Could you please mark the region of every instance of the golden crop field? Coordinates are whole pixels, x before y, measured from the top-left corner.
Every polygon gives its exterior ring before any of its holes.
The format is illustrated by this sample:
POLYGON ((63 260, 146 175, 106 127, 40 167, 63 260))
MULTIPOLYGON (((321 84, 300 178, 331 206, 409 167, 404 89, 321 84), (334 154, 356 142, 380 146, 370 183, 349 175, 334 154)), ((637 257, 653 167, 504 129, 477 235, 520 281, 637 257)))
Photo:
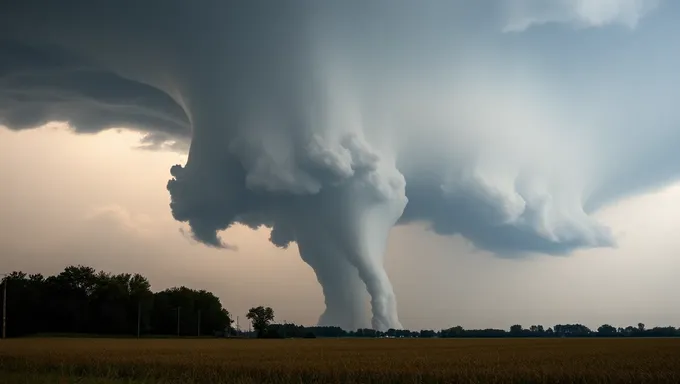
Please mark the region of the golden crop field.
POLYGON ((211 339, 199 340, 145 339, 29 339, 0 340, 0 381, 4 383, 188 383, 433 383, 438 382, 487 383, 680 383, 680 339, 313 339, 257 340, 211 339))

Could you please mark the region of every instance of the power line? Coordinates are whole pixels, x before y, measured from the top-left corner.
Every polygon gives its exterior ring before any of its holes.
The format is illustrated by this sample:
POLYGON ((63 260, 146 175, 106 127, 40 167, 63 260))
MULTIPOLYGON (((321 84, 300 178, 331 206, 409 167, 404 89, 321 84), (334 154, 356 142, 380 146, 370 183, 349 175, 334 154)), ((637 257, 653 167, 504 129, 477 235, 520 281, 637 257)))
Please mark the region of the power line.
POLYGON ((180 315, 181 307, 178 306, 177 309, 177 335, 179 338, 180 334, 180 315))
POLYGON ((137 338, 140 338, 141 330, 141 301, 142 300, 138 299, 137 324, 137 338))
POLYGON ((6 317, 7 307, 7 287, 9 279, 8 277, 9 275, 5 273, 6 274, 0 274, 3 278, 3 296, 2 319, 2 339, 6 339, 6 321, 7 315, 6 317))

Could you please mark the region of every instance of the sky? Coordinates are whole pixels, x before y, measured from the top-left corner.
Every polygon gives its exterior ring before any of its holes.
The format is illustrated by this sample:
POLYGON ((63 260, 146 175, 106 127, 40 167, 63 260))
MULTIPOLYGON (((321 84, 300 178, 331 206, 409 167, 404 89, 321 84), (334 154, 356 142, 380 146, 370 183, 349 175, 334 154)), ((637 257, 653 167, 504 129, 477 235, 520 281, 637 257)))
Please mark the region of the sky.
MULTIPOLYGON (((0 173, 5 187, 0 189, 0 243, 2 247, 1 271, 20 270, 46 274, 57 273, 67 265, 80 263, 111 272, 140 272, 149 278, 154 291, 181 285, 212 291, 219 296, 224 306, 245 325, 244 315, 251 306, 272 305, 278 319, 314 325, 323 307, 323 297, 313 272, 299 257, 294 246, 284 251, 270 244, 266 228, 256 231, 240 226, 228 230, 239 251, 219 250, 200 245, 178 232, 182 226, 173 219, 168 208, 169 198, 164 187, 170 165, 183 161, 183 155, 137 149, 139 134, 127 131, 108 131, 93 135, 76 135, 63 126, 55 125, 34 130, 15 132, 0 128, 0 173), (41 153, 37 158, 27 153, 41 153)), ((675 185, 622 201, 596 214, 619 238, 618 248, 578 251, 568 257, 540 256, 519 260, 498 258, 485 251, 477 251, 460 237, 439 236, 417 224, 393 228, 388 242, 386 264, 399 301, 399 314, 404 327, 416 329, 454 326, 507 328, 516 323, 525 325, 579 322, 595 328, 604 323, 623 326, 642 322, 648 325, 678 325, 680 308, 677 303, 680 238, 674 234, 680 225, 680 185, 675 185)))
POLYGON ((10 188, 2 188, 2 269, 60 268, 75 262, 113 271, 134 269, 147 275, 156 288, 185 284, 215 291, 234 314, 258 304, 278 307, 279 319, 356 328, 370 325, 376 329, 462 326, 478 327, 565 322, 666 325, 678 320, 671 274, 678 270, 673 235, 680 168, 677 150, 680 88, 680 58, 672 37, 680 34, 680 4, 662 0, 621 0, 383 1, 189 2, 169 0, 162 6, 128 0, 102 5, 79 0, 0 3, 0 107, 2 178, 10 188))

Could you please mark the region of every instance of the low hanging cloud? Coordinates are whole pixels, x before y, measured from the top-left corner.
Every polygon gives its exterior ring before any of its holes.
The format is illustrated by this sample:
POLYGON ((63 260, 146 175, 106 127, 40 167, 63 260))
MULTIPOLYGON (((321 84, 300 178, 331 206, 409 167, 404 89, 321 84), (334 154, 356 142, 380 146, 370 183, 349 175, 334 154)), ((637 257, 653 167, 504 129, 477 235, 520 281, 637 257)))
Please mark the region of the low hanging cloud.
POLYGON ((680 56, 668 50, 680 26, 668 13, 653 10, 678 5, 648 1, 539 2, 535 1, 424 2, 394 1, 216 1, 114 2, 22 0, 0 4, 0 123, 12 129, 27 129, 52 121, 66 121, 80 134, 122 126, 146 132, 143 148, 190 151, 186 165, 173 165, 168 186, 174 219, 190 224, 193 238, 212 247, 230 247, 217 233, 236 223, 271 228, 271 242, 283 248, 296 241, 302 257, 315 271, 326 298, 326 309, 319 322, 351 328, 365 325, 363 289, 371 295, 374 328, 400 327, 394 294, 382 264, 386 238, 392 225, 423 222, 441 235, 462 235, 477 246, 508 258, 528 253, 565 254, 579 248, 615 246, 613 234, 591 216, 596 210, 619 199, 671 183, 680 175, 680 162, 673 144, 680 138, 678 109, 680 56), (600 27, 578 32, 571 28, 540 30, 553 22, 600 27), (606 28, 617 23, 636 28, 634 33, 606 28))

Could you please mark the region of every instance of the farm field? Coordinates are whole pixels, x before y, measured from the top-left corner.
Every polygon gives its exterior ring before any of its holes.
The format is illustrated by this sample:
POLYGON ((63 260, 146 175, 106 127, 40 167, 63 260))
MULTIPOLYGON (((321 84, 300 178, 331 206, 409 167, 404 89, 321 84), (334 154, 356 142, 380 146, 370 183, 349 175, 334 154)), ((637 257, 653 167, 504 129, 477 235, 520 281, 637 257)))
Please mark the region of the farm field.
POLYGON ((442 382, 544 383, 680 383, 680 339, 318 339, 250 340, 209 339, 199 340, 147 339, 110 339, 27 338, 0 341, 0 383, 99 383, 103 384, 138 383, 428 383, 442 382))

